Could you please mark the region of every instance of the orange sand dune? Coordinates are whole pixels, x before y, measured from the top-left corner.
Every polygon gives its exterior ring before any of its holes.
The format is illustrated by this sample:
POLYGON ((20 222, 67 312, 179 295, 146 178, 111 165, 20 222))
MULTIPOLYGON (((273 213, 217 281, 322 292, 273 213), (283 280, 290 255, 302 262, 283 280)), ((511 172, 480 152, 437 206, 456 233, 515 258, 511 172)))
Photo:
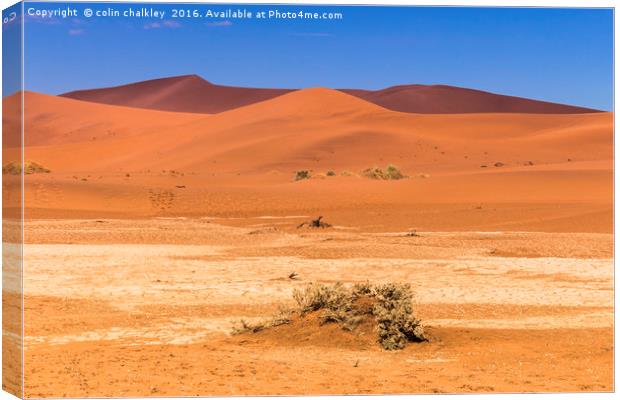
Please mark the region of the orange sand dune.
MULTIPOLYGON (((168 111, 200 113, 218 113, 280 96, 297 89, 269 89, 234 87, 213 84, 195 75, 182 76, 144 81, 115 87, 70 92, 60 96, 79 100, 107 104, 168 111)), ((599 111, 586 108, 502 95, 476 90, 443 85, 400 85, 379 90, 341 89, 341 91, 394 111, 413 113, 436 114, 469 113, 522 113, 555 114, 590 113, 599 111)))
POLYGON ((595 232, 610 232, 613 179, 613 115, 609 113, 573 114, 460 114, 426 115, 394 112, 339 91, 319 88, 296 91, 272 99, 214 115, 174 113, 105 105, 26 92, 27 158, 52 169, 52 173, 28 177, 25 199, 33 215, 48 216, 88 216, 101 214, 126 216, 179 215, 306 215, 327 212, 341 224, 355 224, 355 212, 365 212, 368 219, 395 229, 421 224, 436 229, 499 229, 595 232), (362 169, 392 163, 413 178, 395 182, 383 182, 360 177, 362 169), (302 169, 312 170, 313 180, 294 182, 294 171, 302 169), (482 222, 477 207, 481 204, 498 212, 482 222), (353 176, 324 177, 329 169, 339 175, 348 170, 353 176), (423 208, 427 213, 412 215, 423 208), (376 210, 387 209, 380 216, 376 210))
POLYGON ((495 163, 502 163, 506 167, 522 167, 530 162, 536 165, 591 161, 612 160, 612 113, 554 115, 503 114, 416 115, 392 112, 352 96, 328 89, 307 89, 213 116, 166 113, 100 105, 29 93, 26 99, 27 144, 36 145, 29 150, 31 157, 56 171, 90 171, 157 169, 178 169, 195 172, 202 171, 252 174, 278 170, 289 173, 296 169, 344 168, 354 171, 375 165, 393 163, 412 172, 465 171, 481 172, 482 164, 492 168, 495 163))
MULTIPOLYGON (((25 92, 24 98, 25 120, 25 146, 38 146, 65 143, 94 141, 109 138, 116 138, 177 127, 201 117, 194 114, 170 113, 155 112, 148 110, 94 104, 30 92, 25 92)), ((5 135, 5 146, 16 146, 16 136, 6 137, 7 133, 19 128, 21 93, 16 93, 2 100, 7 110, 3 117, 3 131, 5 135)))

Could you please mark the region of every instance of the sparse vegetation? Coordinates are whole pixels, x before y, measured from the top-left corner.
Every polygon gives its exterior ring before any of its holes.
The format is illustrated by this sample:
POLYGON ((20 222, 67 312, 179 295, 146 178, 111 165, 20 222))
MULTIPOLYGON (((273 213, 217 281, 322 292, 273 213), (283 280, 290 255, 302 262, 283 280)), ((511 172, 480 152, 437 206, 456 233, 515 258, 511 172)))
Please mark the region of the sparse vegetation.
POLYGON ((331 177, 336 176, 336 172, 332 170, 328 170, 326 173, 326 176, 331 177))
POLYGON ((339 282, 333 285, 312 284, 300 289, 294 289, 293 298, 298 306, 294 309, 281 309, 275 317, 269 321, 257 323, 250 323, 243 321, 233 329, 233 333, 256 332, 275 326, 291 323, 295 317, 302 318, 311 313, 319 313, 320 324, 335 323, 347 331, 354 331, 362 324, 371 323, 375 328, 378 343, 386 350, 396 350, 404 348, 409 342, 419 342, 427 340, 421 323, 413 314, 412 292, 409 285, 392 283, 377 285, 371 285, 370 283, 358 284, 348 287, 339 282))
POLYGON ((400 170, 399 168, 391 164, 386 167, 386 173, 389 179, 393 180, 397 180, 407 178, 400 170))
POLYGON ((341 172, 341 176, 350 177, 355 176, 357 175, 349 171, 346 170, 341 172))
POLYGON ((267 321, 251 322, 242 319, 236 323, 233 328, 232 334, 239 334, 248 332, 255 333, 262 331, 262 330, 290 323, 294 310, 284 307, 280 307, 278 311, 275 316, 271 319, 267 321))
POLYGON ((311 228, 327 228, 331 227, 331 225, 327 223, 322 221, 323 216, 320 216, 316 219, 304 222, 297 226, 298 230, 300 228, 306 227, 311 228))
MULTIPOLYGON (((46 173, 50 173, 50 170, 35 162, 31 161, 25 161, 23 164, 23 170, 24 174, 46 173)), ((2 171, 3 174, 14 175, 18 175, 22 173, 22 164, 18 162, 11 162, 3 166, 2 171)))
POLYGON ((311 177, 310 171, 308 170, 299 170, 295 172, 295 176, 294 180, 297 181, 301 180, 310 179, 311 177))
POLYGON ((362 171, 362 175, 371 179, 384 180, 398 180, 407 178, 407 176, 403 174, 399 168, 395 166, 390 164, 384 170, 378 167, 373 167, 362 171))

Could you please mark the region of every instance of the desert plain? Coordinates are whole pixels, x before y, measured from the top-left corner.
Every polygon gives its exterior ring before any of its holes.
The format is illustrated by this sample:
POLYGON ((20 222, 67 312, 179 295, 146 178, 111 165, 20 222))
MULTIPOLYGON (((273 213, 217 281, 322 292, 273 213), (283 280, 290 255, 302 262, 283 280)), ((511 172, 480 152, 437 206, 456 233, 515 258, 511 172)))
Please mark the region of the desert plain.
MULTIPOLYGON (((178 111, 179 104, 160 106, 179 90, 197 87, 196 77, 182 77, 141 88, 152 95, 140 104, 123 104, 122 99, 137 99, 135 89, 119 88, 107 102, 25 92, 24 158, 50 171, 24 175, 23 337, 18 323, 4 328, 3 343, 18 353, 23 338, 24 391, 25 397, 75 397, 524 392, 613 391, 613 113, 531 106, 526 111, 460 112, 405 112, 394 97, 385 107, 346 92, 322 88, 283 92, 239 102, 235 96, 219 99, 235 107, 211 113, 178 111), (327 324, 284 325, 256 333, 231 334, 235 321, 259 321, 271 317, 281 305, 292 304, 292 290, 313 283, 409 282, 415 295, 415 314, 424 324, 430 340, 395 351, 383 350, 372 335, 357 335, 327 324), (363 170, 395 164, 408 178, 396 180, 370 179, 363 170), (314 229, 299 225, 320 215, 331 227, 314 229), (301 170, 308 171, 309 179, 294 179, 301 170)), ((6 261, 12 247, 5 243, 3 311, 18 321, 21 293, 19 263, 6 261)), ((5 99, 4 148, 19 148, 19 138, 6 136, 16 126, 20 95, 5 99)), ((5 214, 19 195, 20 175, 3 175, 5 214)), ((17 368, 20 357, 3 357, 4 369, 17 368)), ((3 225, 5 239, 20 228, 9 221, 3 225)))

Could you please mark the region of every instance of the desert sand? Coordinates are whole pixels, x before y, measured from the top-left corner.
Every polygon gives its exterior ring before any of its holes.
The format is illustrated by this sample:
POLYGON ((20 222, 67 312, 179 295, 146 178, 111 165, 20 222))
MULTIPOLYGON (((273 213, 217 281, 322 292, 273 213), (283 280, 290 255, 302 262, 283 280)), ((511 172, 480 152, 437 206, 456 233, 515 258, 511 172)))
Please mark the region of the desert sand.
POLYGON ((92 102, 166 111, 204 113, 217 113, 261 101, 267 100, 292 91, 287 89, 260 89, 224 86, 211 83, 195 75, 163 78, 109 88, 74 91, 61 95, 64 97, 92 102))
MULTIPOLYGON (((340 91, 320 88, 296 91, 215 114, 168 112, 26 93, 26 160, 36 161, 52 172, 26 175, 24 245, 25 394, 29 397, 387 393, 613 391, 613 115, 609 113, 490 113, 418 114, 393 111, 340 91), (330 326, 280 327, 254 334, 230 335, 234 321, 268 319, 281 304, 290 304, 292 289, 316 282, 407 282, 414 288, 417 313, 429 331, 430 342, 411 344, 402 351, 386 352, 369 337, 360 338, 330 326), (410 178, 394 181, 373 180, 362 175, 364 168, 395 164, 410 178), (297 228, 302 221, 321 216, 333 226, 326 229, 297 228), (312 178, 295 181, 295 171, 308 170, 312 178), (287 278, 294 271, 300 279, 287 278)), ((17 295, 17 272, 5 271, 5 296, 17 295)), ((20 185, 18 177, 4 175, 5 197, 20 185)), ((9 114, 3 123, 16 124, 9 114)))
MULTIPOLYGON (((274 98, 298 89, 246 88, 220 85, 212 83, 196 75, 174 77, 157 79, 113 87, 73 91, 60 96, 78 100, 113 105, 134 107, 165 111, 205 113, 218 113, 274 98)), ((473 113, 514 113, 559 114, 591 113, 600 111, 587 108, 528 99, 445 85, 415 85, 399 85, 377 90, 347 89, 339 89, 341 92, 352 95, 390 110, 402 112, 432 114, 473 113)))

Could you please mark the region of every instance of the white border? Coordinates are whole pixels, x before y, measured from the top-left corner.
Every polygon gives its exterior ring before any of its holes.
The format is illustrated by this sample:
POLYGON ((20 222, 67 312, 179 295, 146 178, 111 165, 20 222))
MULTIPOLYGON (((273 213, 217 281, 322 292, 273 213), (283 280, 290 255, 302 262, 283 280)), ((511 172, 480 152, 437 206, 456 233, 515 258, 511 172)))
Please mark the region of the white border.
MULTIPOLYGON (((498 0, 472 0, 468 1, 448 0, 427 0, 423 1, 411 0, 301 0, 280 1, 274 0, 269 1, 253 0, 234 1, 228 0, 185 1, 173 0, 133 0, 132 3, 181 3, 226 4, 259 4, 263 3, 276 4, 373 5, 422 6, 477 6, 500 7, 582 7, 591 8, 600 7, 615 8, 619 1, 613 0, 498 0)), ((426 400, 454 398, 466 400, 483 398, 498 399, 564 399, 572 400, 583 399, 608 399, 615 398, 616 394, 597 393, 589 394, 579 393, 581 394, 492 394, 484 395, 480 394, 468 395, 399 395, 379 396, 385 400, 409 400, 415 399, 426 400)), ((618 74, 618 64, 616 60, 615 46, 619 37, 618 30, 614 30, 614 78, 618 74)), ((320 400, 332 400, 346 398, 342 396, 306 396, 305 399, 320 400)), ((12 0, 0 0, 0 8, 4 9, 18 1, 12 0)), ((0 400, 15 399, 15 397, 3 391, 0 391, 0 400)), ((618 94, 618 82, 614 79, 614 112, 618 94)), ((620 179, 614 172, 614 199, 617 200, 616 191, 620 179)), ((346 396, 347 399, 356 400, 366 400, 369 396, 346 396)), ((615 383, 617 383, 620 373, 614 362, 615 383)), ((614 357, 618 348, 617 332, 615 328, 615 335, 614 357)), ((620 218, 614 211, 614 227, 618 225, 620 218)), ((109 3, 125 3, 130 1, 122 0, 108 0, 109 3)), ((80 3, 97 3, 102 1, 92 0, 81 0, 80 3)), ((614 11, 614 27, 618 22, 618 14, 614 11)), ((619 120, 616 112, 614 116, 614 125, 617 126, 619 120)), ((614 145, 614 154, 616 154, 619 144, 615 140, 614 145)), ((617 254, 618 242, 614 240, 614 253, 617 254)), ((616 171, 619 163, 616 158, 613 166, 616 171)), ((253 397, 249 396, 242 399, 262 399, 262 397, 253 397)), ((619 304, 614 290, 615 302, 615 308, 619 304)), ((2 57, 0 53, 0 66, 2 63, 2 57)), ((0 208, 3 203, 0 196, 0 208)), ((171 398, 182 400, 187 398, 171 398)), ((53 3, 53 0, 45 0, 53 3)), ((0 165, 2 163, 0 153, 0 165)), ((287 399, 293 397, 281 397, 287 399)), ((218 399, 222 397, 212 397, 218 399)))

